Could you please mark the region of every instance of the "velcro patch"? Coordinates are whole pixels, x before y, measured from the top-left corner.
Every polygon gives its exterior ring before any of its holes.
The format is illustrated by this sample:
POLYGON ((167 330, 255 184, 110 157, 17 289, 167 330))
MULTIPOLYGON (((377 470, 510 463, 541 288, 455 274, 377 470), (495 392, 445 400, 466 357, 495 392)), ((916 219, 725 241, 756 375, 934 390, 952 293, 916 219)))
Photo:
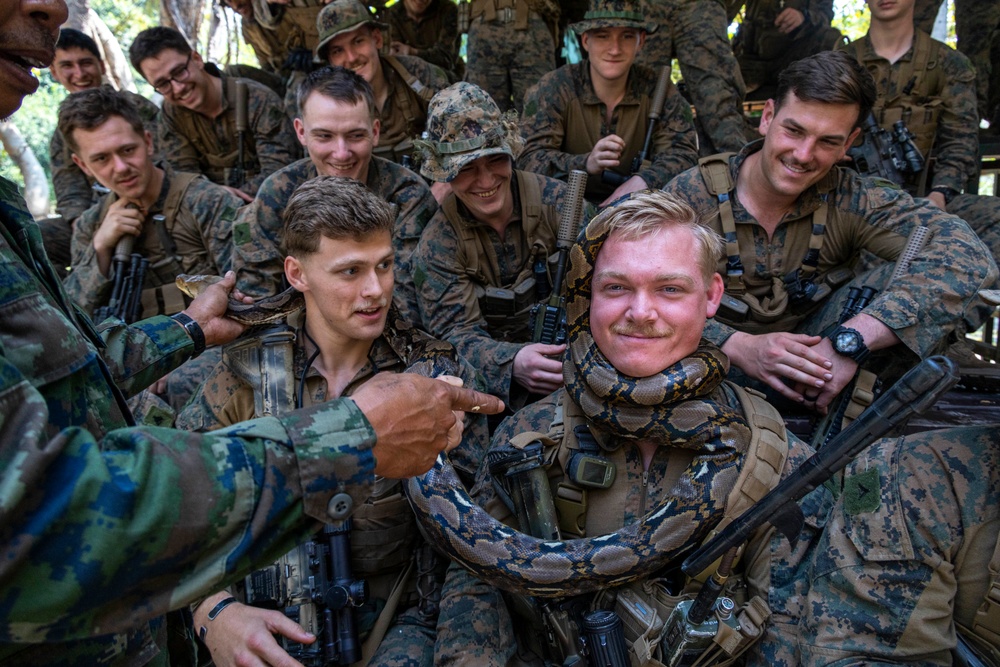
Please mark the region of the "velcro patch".
POLYGON ((248 243, 250 239, 249 223, 245 222, 240 222, 233 225, 233 241, 234 245, 242 245, 248 243))
POLYGON ((872 467, 854 474, 845 479, 843 492, 844 496, 844 509, 850 515, 855 515, 874 512, 879 508, 881 499, 880 478, 878 468, 872 467))

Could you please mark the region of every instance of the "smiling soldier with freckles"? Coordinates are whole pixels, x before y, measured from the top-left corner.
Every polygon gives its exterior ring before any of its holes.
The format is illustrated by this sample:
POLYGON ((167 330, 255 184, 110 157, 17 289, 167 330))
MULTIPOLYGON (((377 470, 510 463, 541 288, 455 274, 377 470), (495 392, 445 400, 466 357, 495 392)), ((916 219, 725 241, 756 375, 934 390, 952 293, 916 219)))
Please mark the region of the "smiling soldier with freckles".
POLYGON ((941 347, 964 319, 975 315, 967 310, 977 297, 977 291, 996 280, 997 268, 989 252, 964 221, 911 196, 890 182, 859 177, 856 172, 837 166, 859 133, 860 121, 867 117, 877 94, 870 73, 845 53, 826 52, 793 63, 780 77, 777 96, 766 103, 759 129, 764 139, 749 143, 740 153, 711 156, 664 187, 692 204, 709 226, 727 238, 726 257, 718 265, 727 293, 719 312, 706 328, 705 336, 722 348, 747 381, 823 413, 872 352, 894 366, 877 365, 890 380, 897 365, 900 372, 941 347), (912 230, 923 225, 931 231, 929 240, 901 278, 887 282, 912 230), (871 286, 880 291, 868 305, 837 326, 849 287, 871 286), (862 249, 891 262, 855 278, 853 270, 862 249))

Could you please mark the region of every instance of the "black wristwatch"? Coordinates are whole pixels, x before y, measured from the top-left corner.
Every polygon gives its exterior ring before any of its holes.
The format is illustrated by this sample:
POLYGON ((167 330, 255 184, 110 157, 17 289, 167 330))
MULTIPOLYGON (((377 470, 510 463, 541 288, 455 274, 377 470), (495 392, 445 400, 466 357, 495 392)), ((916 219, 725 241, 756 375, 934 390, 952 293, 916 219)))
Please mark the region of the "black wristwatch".
POLYGON ((835 351, 839 354, 851 359, 860 365, 867 359, 871 352, 865 344, 863 337, 857 330, 843 326, 838 326, 828 337, 832 343, 835 351))
POLYGON ((936 192, 942 195, 946 205, 951 203, 954 197, 959 194, 959 191, 953 188, 946 186, 939 186, 931 189, 931 192, 936 192))

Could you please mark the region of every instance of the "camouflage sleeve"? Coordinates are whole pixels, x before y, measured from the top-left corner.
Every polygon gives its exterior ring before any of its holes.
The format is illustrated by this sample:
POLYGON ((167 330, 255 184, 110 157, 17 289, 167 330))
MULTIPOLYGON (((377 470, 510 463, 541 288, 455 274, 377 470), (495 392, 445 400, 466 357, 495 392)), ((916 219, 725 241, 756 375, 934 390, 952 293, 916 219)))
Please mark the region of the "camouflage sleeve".
POLYGON ((102 205, 97 204, 86 211, 80 216, 74 226, 71 244, 71 271, 64 281, 64 286, 70 297, 88 316, 92 316, 94 309, 107 303, 110 296, 113 283, 112 276, 105 276, 100 270, 96 253, 92 241, 101 221, 98 217, 102 205))
POLYGON ((975 69, 965 56, 950 48, 944 46, 941 50, 944 60, 945 87, 941 94, 942 110, 938 122, 934 145, 934 151, 937 159, 933 171, 933 187, 947 186, 960 192, 964 190, 969 177, 976 173, 978 168, 979 150, 978 136, 979 116, 977 104, 975 69))
POLYGON ((461 41, 457 26, 457 7, 453 2, 445 1, 438 3, 441 14, 439 31, 434 41, 434 46, 426 49, 418 49, 416 55, 429 63, 436 65, 446 70, 454 70, 456 66, 459 55, 461 41))
POLYGON ((915 227, 923 225, 931 229, 930 239, 910 265, 908 273, 879 294, 863 312, 876 318, 892 329, 904 344, 921 358, 926 357, 961 319, 966 309, 977 296, 979 290, 992 284, 998 276, 997 267, 989 251, 964 221, 935 207, 925 200, 912 198, 896 186, 874 179, 864 179, 851 170, 839 169, 842 179, 836 206, 850 216, 854 228, 844 232, 854 235, 855 247, 865 248, 883 259, 894 260, 901 247, 900 241, 906 239, 915 227))
POLYGON ((232 268, 233 244, 232 237, 234 223, 245 202, 231 192, 214 184, 203 177, 193 181, 186 194, 186 203, 199 225, 199 232, 204 247, 220 276, 232 268))
POLYGON ((291 119, 285 112, 282 100, 272 91, 260 84, 250 85, 250 125, 253 130, 257 159, 259 163, 259 173, 253 178, 239 188, 254 197, 263 183, 271 174, 296 161, 301 154, 300 147, 291 119))
POLYGON ((243 405, 243 401, 236 397, 244 388, 252 390, 241 382, 223 361, 216 365, 204 382, 200 384, 196 392, 178 414, 175 423, 177 428, 187 431, 208 432, 254 418, 253 412, 236 415, 235 404, 243 405))
POLYGON ((232 267, 237 273, 237 285, 245 294, 256 297, 272 295, 280 292, 283 284, 283 256, 280 250, 280 238, 282 227, 281 212, 300 181, 283 172, 273 175, 263 183, 254 201, 241 209, 233 226, 232 239, 234 250, 232 267))
POLYGON ((165 104, 160 112, 157 127, 157 148, 160 154, 175 170, 202 173, 198 151, 180 130, 175 117, 176 111, 171 105, 165 104))
POLYGON ((99 325, 97 331, 104 343, 104 348, 101 353, 115 383, 127 396, 135 395, 172 371, 191 358, 193 343, 183 327, 168 316, 159 315, 128 325, 116 318, 109 318, 99 325))
POLYGON ((450 85, 447 73, 439 66, 416 56, 396 56, 400 61, 420 82, 431 90, 437 92, 446 88, 450 85))
POLYGON ((327 505, 334 493, 348 492, 357 506, 367 498, 373 478, 375 433, 353 401, 341 400, 310 408, 281 419, 264 418, 206 435, 152 427, 115 429, 99 440, 79 426, 56 432, 50 431, 49 402, 6 357, 0 357, 0 428, 4 431, 0 499, 5 511, 0 523, 6 547, 0 570, 0 598, 4 599, 0 638, 3 642, 33 642, 63 640, 132 629, 136 623, 184 606, 242 577, 257 563, 273 560, 309 534, 316 520, 328 520, 327 505))
POLYGON ((402 318, 412 323, 420 323, 416 289, 413 282, 412 268, 412 257, 425 228, 438 210, 438 205, 430 189, 422 179, 413 172, 393 164, 388 164, 386 168, 388 172, 395 174, 396 183, 392 193, 386 200, 398 207, 393 237, 395 269, 395 285, 393 299, 402 318))
POLYGON ((565 181, 573 169, 586 171, 586 161, 589 154, 572 154, 562 151, 566 129, 566 109, 574 93, 565 68, 547 74, 525 94, 523 115, 521 121, 521 134, 525 142, 524 148, 517 160, 517 168, 565 181))
POLYGON ((679 0, 675 15, 678 21, 672 28, 674 47, 691 102, 698 111, 700 120, 716 151, 738 151, 748 140, 748 130, 742 111, 745 86, 728 37, 725 10, 721 3, 696 0, 679 0))
POLYGON ((672 178, 695 165, 698 158, 697 138, 689 105, 672 85, 661 116, 654 131, 651 164, 638 172, 649 188, 661 188, 672 178))
POLYGON ((462 267, 457 264, 458 240, 443 213, 439 211, 430 223, 413 256, 413 275, 422 321, 431 334, 453 344, 460 355, 471 361, 483 374, 486 380, 485 390, 509 403, 513 366, 513 358, 524 345, 494 340, 489 334, 479 308, 474 286, 462 267))
POLYGON ((833 4, 833 0, 786 0, 783 7, 795 9, 803 13, 806 21, 811 25, 815 27, 820 27, 829 26, 834 16, 833 4))
POLYGON ((72 224, 94 202, 94 192, 88 179, 81 169, 73 162, 70 151, 61 133, 56 129, 50 141, 49 148, 50 165, 54 192, 56 199, 56 209, 68 224, 72 224))

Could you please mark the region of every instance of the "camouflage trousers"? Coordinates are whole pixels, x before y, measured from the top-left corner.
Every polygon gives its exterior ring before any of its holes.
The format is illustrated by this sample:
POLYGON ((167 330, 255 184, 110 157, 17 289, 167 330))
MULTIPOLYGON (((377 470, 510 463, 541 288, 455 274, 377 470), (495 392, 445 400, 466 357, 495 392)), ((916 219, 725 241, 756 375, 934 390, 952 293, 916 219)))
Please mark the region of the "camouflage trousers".
POLYGON ((751 137, 742 109, 745 85, 727 33, 728 23, 724 6, 719 2, 712 0, 651 0, 645 4, 647 20, 654 21, 660 26, 656 32, 647 36, 645 45, 637 58, 638 63, 656 68, 671 65, 672 58, 678 58, 685 85, 685 95, 696 108, 698 120, 713 146, 703 146, 702 155, 728 151, 739 151, 751 137))
POLYGON ((431 667, 434 663, 435 629, 433 625, 428 626, 419 613, 417 607, 412 607, 401 614, 389 629, 369 663, 369 667, 431 667))
POLYGON ((968 628, 987 591, 990 560, 1000 532, 1000 444, 995 426, 931 431, 903 438, 880 440, 856 458, 846 469, 836 499, 822 487, 802 501, 808 525, 795 548, 781 536, 771 536, 769 567, 756 569, 757 583, 765 585, 773 616, 763 641, 754 648, 747 664, 774 667, 801 665, 881 665, 905 661, 926 665, 950 665, 957 624, 968 628))
POLYGON ((525 92, 545 74, 555 68, 555 44, 549 28, 536 12, 531 11, 529 15, 527 30, 515 30, 513 22, 503 23, 499 20, 487 22, 481 16, 472 21, 468 32, 466 80, 487 91, 503 112, 515 107, 520 114, 523 106, 525 92))
POLYGON ((1000 197, 969 194, 962 194, 954 197, 946 208, 948 212, 965 220, 973 230, 990 250, 995 260, 1000 261, 1000 197))
POLYGON ((459 565, 453 563, 449 566, 443 589, 434 656, 435 667, 505 667, 516 652, 516 643, 510 614, 499 590, 471 575, 459 565))

